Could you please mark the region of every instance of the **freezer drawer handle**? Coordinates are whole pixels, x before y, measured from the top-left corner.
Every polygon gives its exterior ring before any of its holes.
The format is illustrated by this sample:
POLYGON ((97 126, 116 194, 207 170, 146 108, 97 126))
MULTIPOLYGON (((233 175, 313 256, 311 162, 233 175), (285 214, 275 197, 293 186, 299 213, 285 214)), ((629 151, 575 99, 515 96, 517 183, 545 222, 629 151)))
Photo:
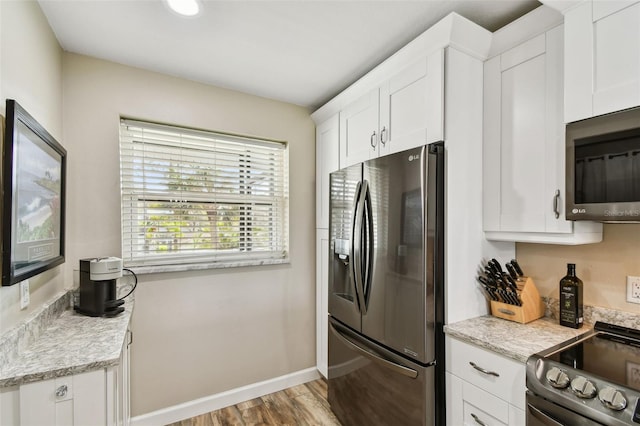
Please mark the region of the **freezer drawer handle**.
POLYGON ((490 371, 483 368, 479 366, 473 362, 469 362, 469 363, 472 367, 478 371, 479 371, 484 374, 493 376, 498 377, 500 377, 499 374, 493 371, 490 371))
POLYGON ((473 413, 471 413, 471 416, 478 425, 482 426, 486 426, 486 423, 479 419, 478 416, 473 413))
POLYGON ((386 359, 370 350, 366 350, 355 343, 348 337, 335 328, 333 324, 330 324, 331 331, 341 340, 352 349, 373 361, 398 373, 414 379, 418 377, 418 372, 414 370, 386 359))

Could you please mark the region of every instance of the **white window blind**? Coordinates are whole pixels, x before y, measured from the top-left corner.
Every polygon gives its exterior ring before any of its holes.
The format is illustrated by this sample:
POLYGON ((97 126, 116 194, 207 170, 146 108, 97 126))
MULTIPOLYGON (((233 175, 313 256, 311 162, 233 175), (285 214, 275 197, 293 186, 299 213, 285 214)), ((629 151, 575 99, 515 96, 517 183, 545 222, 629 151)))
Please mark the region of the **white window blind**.
POLYGON ((242 137, 123 119, 120 126, 120 154, 122 209, 122 253, 125 264, 142 272, 149 271, 199 269, 210 267, 240 266, 284 262, 288 260, 288 152, 286 143, 242 137))

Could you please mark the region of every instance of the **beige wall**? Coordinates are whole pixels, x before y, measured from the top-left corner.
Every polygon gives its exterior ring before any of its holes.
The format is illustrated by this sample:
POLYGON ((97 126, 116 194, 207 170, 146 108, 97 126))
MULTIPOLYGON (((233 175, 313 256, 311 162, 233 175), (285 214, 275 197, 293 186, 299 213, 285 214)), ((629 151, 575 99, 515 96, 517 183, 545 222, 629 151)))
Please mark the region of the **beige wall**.
POLYGON ((118 128, 120 115, 136 118, 288 141, 290 145, 290 235, 291 263, 286 265, 146 275, 140 276, 133 319, 134 342, 132 352, 132 410, 134 416, 315 366, 315 245, 314 241, 315 207, 315 128, 306 110, 295 106, 196 83, 65 52, 63 60, 65 142, 69 152, 68 255, 67 269, 76 268, 79 257, 120 255, 120 224, 118 128))
POLYGON ((584 282, 584 304, 606 307, 629 312, 640 313, 640 305, 626 303, 626 275, 640 276, 640 224, 605 224, 602 243, 576 246, 566 246, 517 243, 516 248, 517 257, 527 275, 532 276, 542 296, 559 298, 558 287, 559 280, 566 274, 566 263, 575 263, 577 275, 584 282))
MULTIPOLYGON (((0 1, 0 113, 4 116, 6 98, 14 99, 48 130, 56 139, 64 145, 62 126, 62 51, 39 6, 35 1, 0 1)), ((65 288, 65 271, 62 266, 30 279, 31 303, 27 309, 20 310, 19 285, 0 288, 0 335, 20 322, 65 288)))

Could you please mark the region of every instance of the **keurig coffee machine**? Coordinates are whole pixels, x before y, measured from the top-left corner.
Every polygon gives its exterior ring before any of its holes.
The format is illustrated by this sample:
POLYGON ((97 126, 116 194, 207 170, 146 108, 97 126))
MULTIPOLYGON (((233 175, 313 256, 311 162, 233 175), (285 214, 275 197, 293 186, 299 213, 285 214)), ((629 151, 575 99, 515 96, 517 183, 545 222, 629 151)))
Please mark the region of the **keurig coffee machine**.
POLYGON ((96 258, 80 259, 80 271, 79 304, 73 308, 78 312, 89 316, 100 317, 112 317, 124 311, 124 299, 117 299, 116 280, 122 276, 122 259, 114 257, 105 257, 103 258, 96 258))

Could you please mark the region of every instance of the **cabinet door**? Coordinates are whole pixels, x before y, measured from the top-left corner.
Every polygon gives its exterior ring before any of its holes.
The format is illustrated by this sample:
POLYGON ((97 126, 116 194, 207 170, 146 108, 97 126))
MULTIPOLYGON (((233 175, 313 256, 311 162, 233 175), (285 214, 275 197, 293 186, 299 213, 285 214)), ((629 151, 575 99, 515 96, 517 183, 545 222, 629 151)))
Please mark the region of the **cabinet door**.
POLYGON ((316 358, 317 368, 322 375, 327 379, 328 361, 328 354, 327 350, 328 338, 328 324, 327 320, 328 310, 328 278, 329 244, 328 229, 318 229, 316 233, 316 358))
POLYGON ((56 394, 55 379, 52 379, 21 385, 19 389, 20 417, 20 426, 41 425, 56 425, 56 394))
POLYGON ((457 426, 463 424, 463 407, 464 403, 463 396, 463 380, 447 371, 445 374, 446 390, 446 422, 447 426, 457 426))
POLYGON ((379 89, 376 88, 355 101, 347 105, 340 113, 340 143, 340 154, 339 163, 341 168, 343 168, 378 156, 378 145, 379 93, 379 89))
POLYGON ((379 155, 385 155, 420 146, 432 142, 443 140, 444 58, 444 50, 440 49, 427 57, 421 59, 390 78, 380 89, 380 142, 379 155))
POLYGON ((316 127, 316 133, 316 228, 328 228, 329 202, 329 174, 339 169, 339 115, 336 114, 316 127))
POLYGON ((74 424, 79 425, 102 425, 106 424, 107 420, 106 416, 107 412, 107 386, 106 373, 104 369, 73 375, 74 394, 73 401, 73 412, 74 424))
POLYGON ((564 219, 563 205, 564 179, 564 144, 562 116, 562 50, 563 38, 562 27, 558 27, 485 62, 485 88, 484 183, 484 231, 544 233, 572 233, 572 223, 564 219))
POLYGON ((19 389, 20 407, 20 426, 37 425, 53 425, 58 426, 75 425, 106 425, 106 378, 104 369, 94 371, 21 385, 19 389))
POLYGON ((570 122, 623 109, 640 105, 640 4, 634 1, 594 2, 586 1, 568 12, 565 17, 566 36, 565 69, 566 95, 564 122, 570 122))

